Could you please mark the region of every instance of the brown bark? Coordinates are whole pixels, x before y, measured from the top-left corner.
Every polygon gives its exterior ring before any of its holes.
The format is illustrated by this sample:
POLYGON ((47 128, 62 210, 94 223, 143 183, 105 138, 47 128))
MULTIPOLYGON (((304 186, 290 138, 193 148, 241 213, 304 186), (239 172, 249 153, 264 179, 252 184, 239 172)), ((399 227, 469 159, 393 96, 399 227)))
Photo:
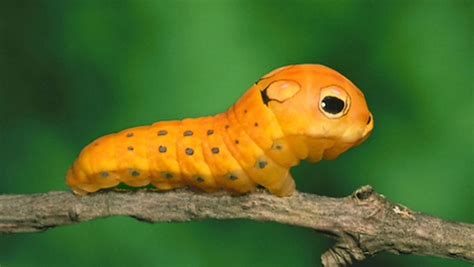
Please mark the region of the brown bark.
POLYGON ((398 204, 392 203, 368 186, 364 186, 350 196, 343 198, 331 198, 296 192, 292 197, 279 198, 262 191, 247 195, 236 197, 221 193, 217 194, 206 194, 183 190, 160 193, 145 190, 124 192, 114 191, 101 192, 82 197, 78 197, 68 192, 54 192, 30 195, 0 195, 0 233, 40 232, 54 227, 114 216, 129 216, 145 222, 180 222, 209 219, 248 219, 258 221, 269 221, 314 229, 337 239, 337 244, 321 256, 324 266, 343 266, 351 264, 355 260, 362 260, 383 251, 399 254, 416 254, 459 259, 472 262, 474 258, 474 225, 447 221, 417 212, 398 204))

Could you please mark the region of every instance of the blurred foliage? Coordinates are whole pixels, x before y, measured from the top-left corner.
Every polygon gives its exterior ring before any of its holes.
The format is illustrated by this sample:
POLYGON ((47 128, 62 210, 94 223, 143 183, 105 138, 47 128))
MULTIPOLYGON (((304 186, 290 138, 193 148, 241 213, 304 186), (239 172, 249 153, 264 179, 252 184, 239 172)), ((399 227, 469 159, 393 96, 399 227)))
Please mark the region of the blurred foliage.
MULTIPOLYGON (((83 146, 99 136, 126 128, 162 120, 201 116, 224 111, 260 76, 279 66, 297 63, 322 63, 341 71, 364 91, 376 122, 374 134, 364 145, 347 153, 337 160, 314 165, 304 164, 293 171, 300 191, 333 196, 345 196, 361 185, 370 184, 383 194, 414 209, 447 219, 473 223, 474 177, 473 98, 474 42, 473 1, 234 1, 150 1, 142 0, 58 1, 26 1, 4 0, 0 6, 0 194, 15 194, 65 190, 64 173, 83 146)), ((42 234, 25 234, 0 237, 0 265, 9 266, 318 266, 320 254, 331 245, 331 241, 310 230, 274 224, 245 221, 211 221, 176 224, 147 225, 128 218, 111 218, 52 230, 42 234)), ((381 255, 357 266, 464 266, 462 262, 414 256, 381 255)))

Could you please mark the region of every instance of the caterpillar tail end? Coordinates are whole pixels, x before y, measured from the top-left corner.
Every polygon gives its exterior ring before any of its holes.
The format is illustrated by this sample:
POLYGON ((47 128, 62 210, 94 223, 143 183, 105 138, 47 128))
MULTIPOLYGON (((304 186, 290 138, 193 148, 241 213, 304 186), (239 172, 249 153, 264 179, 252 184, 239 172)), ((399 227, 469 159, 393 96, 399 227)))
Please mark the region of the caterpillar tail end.
MULTIPOLYGON (((104 185, 91 182, 91 178, 93 180, 94 177, 90 177, 83 172, 78 170, 73 166, 68 170, 66 179, 66 183, 71 189, 74 194, 79 196, 83 196, 97 191, 101 189, 111 187, 110 185, 104 185)), ((114 182, 113 186, 119 183, 118 182, 114 182)))
POLYGON ((75 195, 83 196, 84 195, 95 192, 100 190, 117 186, 120 182, 120 178, 118 174, 114 172, 106 172, 91 174, 86 173, 83 169, 79 167, 75 164, 68 170, 66 178, 66 183, 71 189, 75 195), (107 179, 104 179, 104 173, 107 174, 107 179))
POLYGON ((79 187, 80 182, 79 181, 76 177, 76 176, 73 170, 73 167, 70 167, 68 171, 66 177, 66 183, 71 189, 74 194, 79 196, 83 196, 89 193, 88 191, 84 190, 79 187))

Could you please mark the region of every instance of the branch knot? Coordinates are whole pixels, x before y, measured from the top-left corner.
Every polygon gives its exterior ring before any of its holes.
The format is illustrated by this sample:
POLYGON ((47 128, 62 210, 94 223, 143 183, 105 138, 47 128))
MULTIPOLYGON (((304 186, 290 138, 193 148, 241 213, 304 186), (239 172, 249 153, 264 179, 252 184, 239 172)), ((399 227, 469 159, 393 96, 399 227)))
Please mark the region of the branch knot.
POLYGON ((352 195, 352 196, 361 201, 363 201, 367 200, 373 195, 374 191, 374 189, 369 185, 365 185, 355 191, 352 195))

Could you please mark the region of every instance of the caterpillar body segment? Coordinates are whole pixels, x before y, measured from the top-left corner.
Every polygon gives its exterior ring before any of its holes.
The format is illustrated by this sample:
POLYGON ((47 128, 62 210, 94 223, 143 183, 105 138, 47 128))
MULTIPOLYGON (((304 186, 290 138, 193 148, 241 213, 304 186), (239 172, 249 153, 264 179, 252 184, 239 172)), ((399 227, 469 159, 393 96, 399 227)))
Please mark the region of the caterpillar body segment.
POLYGON ((152 125, 149 130, 148 138, 148 158, 150 170, 150 183, 160 190, 168 190, 185 186, 187 184, 183 177, 182 178, 180 163, 177 156, 176 140, 176 136, 180 133, 181 121, 171 121, 167 122, 159 122, 152 125))
POLYGON ((274 114, 264 105, 262 105, 261 94, 258 90, 251 90, 241 99, 238 105, 233 106, 228 112, 234 123, 242 128, 246 136, 247 136, 264 151, 267 156, 271 158, 284 167, 289 168, 299 164, 299 161, 290 150, 284 134, 274 114))
POLYGON ((212 122, 207 130, 202 132, 206 135, 206 141, 202 143, 203 145, 204 156, 219 189, 226 189, 231 192, 242 193, 250 192, 256 188, 256 184, 248 176, 242 169, 239 163, 227 147, 224 140, 225 136, 223 135, 224 131, 218 127, 224 127, 222 121, 225 120, 225 114, 220 114, 213 118, 212 122))
POLYGON ((151 184, 159 190, 167 190, 188 186, 208 192, 223 190, 238 194, 252 192, 259 184, 278 196, 289 196, 295 191, 295 184, 289 170, 303 159, 315 162, 325 159, 334 159, 347 150, 362 143, 372 132, 374 121, 367 107, 363 94, 347 79, 335 71, 320 65, 295 65, 278 69, 261 78, 239 101, 226 112, 215 116, 175 121, 158 122, 149 126, 136 127, 102 137, 85 147, 67 174, 67 182, 76 194, 85 194, 116 186, 120 183, 135 187, 141 187, 151 184))
POLYGON ((187 119, 182 121, 180 130, 181 134, 178 133, 175 139, 177 158, 181 170, 181 174, 185 183, 206 191, 214 191, 217 187, 216 179, 214 177, 205 159, 205 153, 204 155, 203 145, 206 141, 206 136, 203 132, 200 127, 204 125, 204 129, 212 125, 207 118, 203 118, 199 119, 187 119))
POLYGON ((218 128, 225 129, 222 135, 226 146, 242 168, 254 182, 265 187, 270 190, 270 188, 276 181, 284 178, 288 172, 288 168, 284 168, 273 162, 270 158, 266 156, 264 151, 248 136, 243 128, 239 124, 234 122, 233 114, 231 110, 225 114, 226 120, 221 120, 227 124, 218 125, 218 128))

